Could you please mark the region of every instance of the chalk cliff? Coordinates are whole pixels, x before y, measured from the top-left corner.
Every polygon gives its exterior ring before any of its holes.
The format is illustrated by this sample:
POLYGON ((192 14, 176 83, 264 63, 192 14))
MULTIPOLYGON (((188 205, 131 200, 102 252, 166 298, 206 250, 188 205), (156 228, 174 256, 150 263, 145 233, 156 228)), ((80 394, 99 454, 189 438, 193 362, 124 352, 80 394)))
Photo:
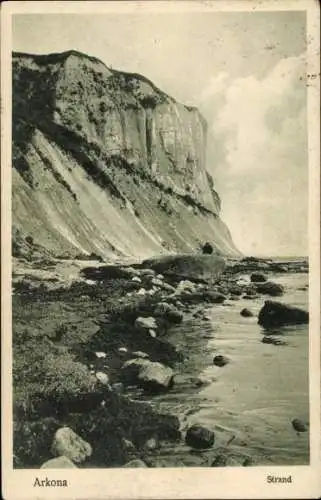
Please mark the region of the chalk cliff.
POLYGON ((205 241, 210 241, 217 251, 226 255, 238 254, 229 232, 220 218, 220 199, 214 188, 213 181, 205 167, 206 139, 206 123, 196 108, 184 106, 163 92, 142 75, 120 72, 107 67, 98 59, 73 51, 66 53, 46 55, 13 54, 13 135, 12 164, 13 253, 19 256, 34 252, 70 256, 95 253, 107 258, 135 257, 140 258, 167 252, 193 252, 205 241))

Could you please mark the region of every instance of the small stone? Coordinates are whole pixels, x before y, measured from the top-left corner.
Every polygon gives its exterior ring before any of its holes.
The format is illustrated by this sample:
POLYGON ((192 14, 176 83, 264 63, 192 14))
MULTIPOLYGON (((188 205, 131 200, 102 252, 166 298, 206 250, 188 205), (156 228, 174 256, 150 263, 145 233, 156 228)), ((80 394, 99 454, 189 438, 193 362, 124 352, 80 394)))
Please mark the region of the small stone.
POLYGON ((253 314, 249 309, 245 308, 243 309, 242 309, 240 313, 242 315, 240 316, 247 317, 253 317, 253 314))
POLYGON ((218 454, 220 455, 217 455, 212 463, 212 467, 219 467, 236 466, 240 466, 241 464, 233 457, 226 455, 222 454, 218 454))
POLYGON ((107 374, 102 372, 96 372, 96 376, 97 380, 103 384, 104 385, 108 385, 109 383, 109 378, 107 374))
POLYGON ((112 384, 112 389, 115 393, 120 394, 122 394, 124 391, 124 385, 120 382, 112 384))
POLYGON ((160 302, 156 307, 154 310, 154 314, 156 317, 160 317, 171 323, 177 324, 181 323, 183 319, 183 315, 175 306, 171 305, 166 302, 160 302))
POLYGON ((135 327, 142 330, 148 331, 152 329, 152 330, 156 330, 157 328, 157 323, 154 317, 138 317, 135 322, 135 327))
POLYGON ((130 440, 123 438, 122 441, 123 446, 126 451, 134 451, 136 449, 134 445, 130 440))
POLYGON ((214 357, 213 361, 214 365, 219 366, 217 367, 222 367, 229 363, 229 359, 225 356, 221 355, 218 355, 214 357))
POLYGON ((95 352, 95 354, 98 359, 102 358, 106 358, 106 353, 104 352, 95 352))
POLYGON ((141 288, 135 293, 138 295, 143 296, 147 294, 145 293, 147 293, 145 288, 141 288))
POLYGON ((211 384, 211 380, 208 379, 204 377, 200 376, 194 379, 193 382, 196 387, 200 387, 202 386, 211 384))
POLYGON ((247 467, 245 466, 250 466, 254 465, 253 459, 249 457, 246 457, 243 462, 242 466, 247 467))
POLYGON ((308 424, 302 421, 301 419, 296 418, 291 421, 292 425, 295 431, 298 433, 306 432, 308 429, 308 424))
POLYGON ((267 279, 264 274, 258 273, 253 273, 250 278, 251 280, 251 282, 266 282, 267 280, 267 279))
POLYGON ((143 281, 139 278, 141 277, 135 276, 130 280, 133 282, 140 283, 143 281))
POLYGON ((144 468, 148 467, 146 463, 143 461, 139 459, 134 459, 124 465, 123 467, 128 468, 139 468, 143 467, 144 468))
POLYGON ((164 284, 162 280, 158 279, 156 278, 157 277, 153 278, 151 282, 153 286, 158 287, 163 287, 163 283, 164 284))
POLYGON ((77 468, 77 467, 70 459, 65 456, 59 456, 59 457, 52 459, 51 459, 47 461, 41 465, 40 469, 60 469, 73 468, 77 468))
POLYGON ((270 336, 264 336, 262 340, 262 343, 268 344, 279 345, 286 345, 286 342, 282 340, 275 337, 268 335, 270 336))
POLYGON ((122 347, 118 348, 118 353, 122 355, 126 354, 128 353, 128 349, 125 347, 122 347))
POLYGON ((144 447, 145 449, 150 450, 155 450, 159 445, 157 439, 155 437, 151 437, 145 442, 144 447))
POLYGON ((149 356, 147 353, 140 351, 135 351, 131 353, 132 357, 145 359, 150 357, 149 356))
POLYGON ((179 282, 179 283, 176 290, 180 293, 180 292, 184 292, 195 293, 196 291, 195 284, 188 280, 183 280, 179 282))
POLYGON ((168 283, 164 282, 162 287, 165 291, 170 293, 173 294, 174 294, 176 290, 175 291, 175 287, 174 287, 168 283))
POLYGON ((141 269, 140 271, 140 275, 143 277, 154 277, 156 273, 155 272, 153 269, 149 269, 145 268, 147 269, 141 269))
POLYGON ((156 338, 157 336, 156 332, 154 331, 156 330, 151 329, 149 330, 149 334, 152 338, 156 338))
POLYGON ((155 278, 159 280, 164 280, 164 276, 161 274, 157 274, 155 278))

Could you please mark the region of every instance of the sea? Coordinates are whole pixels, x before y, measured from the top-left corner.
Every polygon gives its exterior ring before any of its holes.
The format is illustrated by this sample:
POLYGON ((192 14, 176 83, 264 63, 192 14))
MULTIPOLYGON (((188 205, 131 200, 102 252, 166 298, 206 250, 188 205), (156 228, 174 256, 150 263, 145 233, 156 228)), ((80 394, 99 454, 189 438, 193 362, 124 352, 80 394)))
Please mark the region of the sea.
MULTIPOLYGON (((207 323, 192 318, 173 330, 169 340, 185 353, 187 359, 179 366, 174 389, 166 394, 152 397, 148 401, 158 411, 178 416, 183 433, 193 424, 201 425, 215 432, 215 446, 209 450, 194 451, 184 444, 164 444, 150 455, 157 467, 210 466, 217 453, 229 454, 227 465, 240 465, 246 458, 247 465, 309 465, 309 432, 297 433, 291 423, 296 417, 309 425, 309 332, 308 325, 285 327, 273 332, 273 336, 283 342, 277 345, 261 342, 267 333, 257 324, 257 316, 267 297, 262 296, 251 300, 242 299, 235 301, 227 300, 225 304, 211 306, 206 309, 207 323), (231 362, 223 367, 214 366, 213 359, 218 353, 227 356, 231 362), (244 318, 239 312, 246 307, 254 313, 254 317, 244 318), (200 376, 206 383, 200 387, 195 387, 190 381, 200 376)), ((308 273, 269 275, 269 280, 280 283, 285 287, 285 294, 275 300, 308 310, 308 289, 303 290, 308 284, 308 273)))

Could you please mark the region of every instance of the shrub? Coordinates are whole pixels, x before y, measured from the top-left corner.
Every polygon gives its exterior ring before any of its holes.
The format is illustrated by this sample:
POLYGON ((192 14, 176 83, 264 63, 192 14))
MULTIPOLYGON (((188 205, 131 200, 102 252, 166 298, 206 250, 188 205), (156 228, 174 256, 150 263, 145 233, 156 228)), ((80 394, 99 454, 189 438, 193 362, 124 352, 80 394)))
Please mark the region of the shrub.
POLYGON ((13 367, 14 397, 16 408, 24 409, 24 413, 28 414, 37 413, 39 405, 48 400, 59 402, 65 399, 73 398, 81 393, 93 390, 96 380, 85 365, 75 360, 75 355, 69 352, 68 348, 55 345, 46 337, 41 337, 34 335, 26 331, 14 335, 14 360, 13 367))
POLYGON ((70 396, 74 396, 83 392, 87 392, 92 390, 95 384, 96 380, 90 373, 87 367, 81 363, 74 360, 74 356, 69 353, 65 353, 61 356, 51 353, 45 357, 43 364, 43 378, 42 382, 43 386, 42 391, 44 395, 58 400, 70 396))

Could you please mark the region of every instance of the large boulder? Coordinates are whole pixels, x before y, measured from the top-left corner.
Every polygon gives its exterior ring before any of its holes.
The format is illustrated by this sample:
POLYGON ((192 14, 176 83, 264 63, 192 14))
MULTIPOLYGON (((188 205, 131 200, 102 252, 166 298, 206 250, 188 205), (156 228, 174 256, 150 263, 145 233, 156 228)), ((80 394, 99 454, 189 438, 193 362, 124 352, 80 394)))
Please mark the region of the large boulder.
POLYGON ((284 287, 280 284, 272 282, 266 281, 268 282, 261 283, 256 286, 256 288, 257 292, 268 295, 273 296, 282 296, 284 292, 284 287))
POLYGON ((171 389, 173 385, 174 373, 172 369, 158 362, 153 362, 146 359, 137 358, 125 362, 122 368, 122 375, 125 382, 135 385, 138 385, 148 391, 161 392, 171 389))
POLYGON ((175 279, 190 279, 196 281, 213 281, 217 280, 224 270, 226 266, 225 260, 222 257, 214 255, 188 255, 172 255, 148 260, 143 262, 143 265, 146 265, 165 276, 169 276, 175 279))
POLYGON ((214 443, 215 437, 214 432, 200 425, 193 424, 186 432, 185 440, 186 444, 191 447, 197 449, 203 449, 212 447, 214 443))
POLYGON ((73 468, 77 468, 77 467, 70 459, 65 456, 59 456, 59 457, 52 459, 51 459, 47 461, 41 465, 40 469, 58 469, 73 468))
POLYGON ((54 437, 52 445, 51 450, 54 456, 64 456, 76 463, 80 463, 90 457, 92 453, 92 448, 90 444, 84 440, 74 432, 71 428, 67 427, 63 427, 58 429, 54 437))
POLYGON ((259 313, 258 320, 258 324, 265 328, 272 328, 280 326, 290 325, 297 324, 304 324, 309 322, 309 313, 302 309, 285 304, 270 300, 266 300, 264 304, 259 313))
POLYGON ((102 281, 114 279, 131 279, 135 276, 139 276, 139 272, 135 269, 131 267, 122 267, 115 265, 102 265, 104 266, 92 267, 87 267, 81 270, 81 275, 88 279, 98 281, 102 281))

